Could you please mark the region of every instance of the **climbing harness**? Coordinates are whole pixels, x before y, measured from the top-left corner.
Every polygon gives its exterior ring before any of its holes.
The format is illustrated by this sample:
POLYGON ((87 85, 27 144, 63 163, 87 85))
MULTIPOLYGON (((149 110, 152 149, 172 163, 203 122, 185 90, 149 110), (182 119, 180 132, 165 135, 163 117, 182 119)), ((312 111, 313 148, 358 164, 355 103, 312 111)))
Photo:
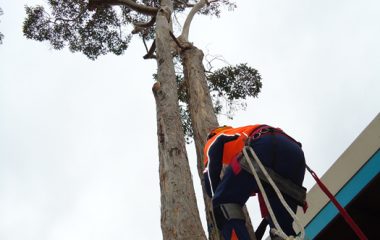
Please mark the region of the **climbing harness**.
POLYGON ((256 181, 264 200, 265 204, 267 207, 275 228, 271 229, 272 234, 282 239, 287 240, 293 239, 298 240, 302 240, 305 236, 305 232, 303 227, 298 218, 286 202, 282 194, 272 179, 268 172, 259 159, 251 146, 248 145, 243 148, 243 154, 256 181), (300 234, 297 236, 290 236, 286 235, 279 224, 271 207, 266 193, 263 186, 256 169, 253 165, 254 160, 258 166, 260 170, 264 175, 268 182, 272 187, 283 206, 293 219, 295 223, 300 228, 300 234), (253 156, 253 162, 250 155, 253 156))
MULTIPOLYGON (((278 174, 270 168, 268 168, 264 166, 264 167, 268 174, 276 184, 277 186, 280 190, 282 192, 293 199, 297 205, 305 207, 306 203, 306 188, 302 187, 283 177, 278 174)), ((256 162, 251 162, 255 168, 260 179, 265 182, 269 184, 270 184, 263 171, 261 171, 261 170, 256 162)), ((241 158, 240 162, 240 166, 245 170, 248 172, 252 172, 251 171, 248 161, 249 162, 247 158, 241 158)))
MULTIPOLYGON (((288 205, 281 194, 283 193, 294 199, 296 203, 301 206, 306 206, 306 189, 295 184, 287 179, 284 178, 271 169, 263 166, 250 144, 251 141, 264 135, 275 131, 286 136, 300 145, 299 143, 279 129, 274 129, 264 125, 253 132, 247 142, 246 145, 243 149, 244 158, 241 158, 240 163, 242 168, 253 174, 261 192, 266 206, 276 228, 271 229, 272 234, 278 238, 287 240, 294 239, 304 239, 305 235, 304 229, 296 215, 288 205), (261 180, 271 185, 272 186, 280 201, 298 226, 301 232, 296 236, 287 236, 283 231, 278 223, 269 203, 267 195, 261 182, 261 180), (255 161, 252 161, 251 155, 255 161)), ((334 196, 323 183, 312 169, 306 164, 306 168, 315 180, 323 192, 328 196, 330 200, 336 207, 344 219, 353 230, 360 240, 366 240, 368 239, 360 228, 350 216, 346 210, 341 206, 334 196)))
MULTIPOLYGON (((283 177, 276 172, 270 168, 264 167, 281 192, 290 197, 294 200, 296 204, 303 207, 305 211, 307 207, 306 198, 307 189, 295 183, 288 179, 283 177)), ((262 125, 262 126, 254 130, 246 141, 245 146, 251 146, 252 141, 267 134, 279 134, 284 136, 301 147, 301 144, 288 135, 279 128, 273 128, 266 125, 262 125)), ((241 168, 251 173, 251 170, 248 163, 248 159, 243 157, 243 153, 238 157, 241 168)), ((269 184, 269 182, 264 173, 260 169, 255 161, 249 161, 252 163, 256 170, 260 179, 265 182, 269 184)), ((273 156, 275 162, 276 156, 273 156)))

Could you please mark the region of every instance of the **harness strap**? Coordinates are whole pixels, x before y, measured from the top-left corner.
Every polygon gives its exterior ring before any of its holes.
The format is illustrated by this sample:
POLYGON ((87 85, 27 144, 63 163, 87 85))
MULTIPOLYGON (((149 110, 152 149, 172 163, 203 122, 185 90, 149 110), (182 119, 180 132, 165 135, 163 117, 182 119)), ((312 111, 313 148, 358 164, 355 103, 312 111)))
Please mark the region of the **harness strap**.
MULTIPOLYGON (((270 176, 276 184, 280 191, 293 199, 296 203, 296 204, 305 208, 307 205, 306 201, 306 197, 307 189, 297 184, 286 178, 285 178, 278 174, 271 168, 265 167, 266 170, 270 176)), ((246 142, 245 146, 250 146, 252 142, 263 136, 270 134, 272 135, 276 134, 280 134, 286 136, 290 140, 297 144, 301 147, 303 145, 285 133, 282 129, 273 127, 266 125, 261 125, 253 130, 250 135, 246 142)), ((242 153, 238 158, 240 162, 240 166, 246 171, 252 174, 247 160, 242 153)), ((260 179, 269 184, 269 183, 263 172, 260 169, 255 161, 251 161, 254 167, 259 170, 257 172, 260 179)), ((273 151, 273 162, 275 165, 276 158, 276 154, 274 149, 273 151)), ((253 158, 249 151, 248 153, 250 158, 253 158)), ((276 142, 274 142, 274 146, 276 147, 276 142)), ((275 141, 275 139, 272 140, 275 141)))
POLYGON ((241 206, 239 204, 231 203, 224 203, 226 204, 221 204, 220 207, 223 213, 223 214, 226 218, 227 219, 236 219, 245 220, 245 216, 241 206))
POLYGON ((215 206, 213 210, 216 224, 219 230, 222 230, 223 227, 229 220, 234 219, 245 220, 245 216, 241 206, 239 204, 231 203, 224 203, 226 204, 221 204, 217 206, 215 206))
POLYGON ((250 145, 250 143, 256 139, 269 134, 279 134, 284 136, 295 143, 301 147, 302 147, 302 144, 287 134, 280 128, 276 128, 266 125, 260 125, 260 126, 254 129, 249 136, 249 137, 247 140, 246 145, 250 145))
MULTIPOLYGON (((307 192, 306 188, 302 187, 288 179, 283 177, 270 168, 266 167, 265 168, 269 175, 276 184, 278 188, 279 188, 281 192, 290 197, 295 201, 297 205, 302 206, 306 205, 306 192, 307 192)), ((250 161, 257 170, 258 175, 261 180, 269 184, 268 180, 263 173, 256 162, 257 161, 250 161)), ((249 166, 247 158, 243 155, 241 155, 240 165, 247 172, 252 174, 251 170, 249 166)), ((251 160, 254 156, 249 156, 251 160)), ((249 151, 248 153, 249 155, 251 155, 249 151)))
POLYGON ((256 230, 255 232, 256 238, 257 240, 261 240, 265 232, 266 228, 269 224, 268 220, 265 218, 263 218, 256 230))

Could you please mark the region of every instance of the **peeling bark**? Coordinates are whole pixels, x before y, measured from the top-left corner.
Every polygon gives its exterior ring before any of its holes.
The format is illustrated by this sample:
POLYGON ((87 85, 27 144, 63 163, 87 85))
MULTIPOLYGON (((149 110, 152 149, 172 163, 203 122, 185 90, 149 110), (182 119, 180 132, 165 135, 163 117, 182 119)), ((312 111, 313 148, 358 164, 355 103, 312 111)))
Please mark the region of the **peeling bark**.
POLYGON ((161 197, 161 227, 164 240, 180 239, 189 240, 205 240, 206 237, 202 227, 197 206, 190 169, 186 152, 185 144, 179 111, 177 91, 175 79, 174 65, 170 51, 169 52, 171 40, 169 33, 170 29, 170 25, 169 21, 172 7, 171 1, 161 1, 163 7, 159 10, 156 19, 156 47, 158 71, 157 76, 158 83, 153 86, 153 92, 156 100, 157 118, 157 129, 159 156, 159 165, 161 197))
MULTIPOLYGON (((204 56, 203 52, 195 47, 181 52, 181 57, 184 69, 184 75, 187 85, 189 100, 189 108, 197 156, 197 164, 198 172, 202 185, 204 187, 203 168, 203 149, 206 142, 207 135, 209 131, 218 126, 219 126, 217 118, 214 112, 213 106, 206 80, 206 77, 202 61, 204 56)), ((207 195, 203 187, 203 196, 205 206, 209 235, 209 239, 216 240, 222 239, 218 232, 212 217, 212 207, 211 200, 207 195)), ((246 223, 251 239, 256 240, 251 221, 246 206, 244 210, 246 218, 246 223)))

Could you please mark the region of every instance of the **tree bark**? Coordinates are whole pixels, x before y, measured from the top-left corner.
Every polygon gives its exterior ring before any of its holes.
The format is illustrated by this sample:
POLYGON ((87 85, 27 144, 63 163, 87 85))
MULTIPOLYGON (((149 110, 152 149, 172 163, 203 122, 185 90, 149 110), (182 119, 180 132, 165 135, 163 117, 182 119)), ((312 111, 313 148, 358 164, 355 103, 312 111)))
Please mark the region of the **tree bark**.
MULTIPOLYGON (((184 71, 184 75, 187 86, 189 99, 189 109, 192 126, 197 157, 197 163, 198 173, 201 180, 206 213, 209 235, 209 239, 216 240, 222 239, 217 229, 212 216, 212 207, 211 200, 207 195, 204 188, 203 167, 203 149, 207 139, 207 134, 215 127, 219 126, 217 118, 214 112, 213 106, 206 79, 203 63, 202 63, 204 54, 201 50, 193 46, 192 48, 181 52, 181 57, 184 71)), ((254 240, 256 239, 250 218, 246 207, 243 208, 246 216, 246 225, 250 234, 250 238, 254 240)))
POLYGON ((170 46, 171 39, 169 35, 170 25, 170 18, 172 7, 171 1, 161 1, 161 8, 157 14, 156 35, 157 67, 158 67, 157 76, 158 82, 154 85, 153 90, 156 102, 157 116, 157 126, 159 157, 159 167, 161 198, 161 227, 164 240, 171 240, 175 239, 192 240, 194 239, 205 240, 206 237, 202 227, 197 206, 194 188, 185 147, 185 142, 180 118, 173 60, 171 55, 170 46))

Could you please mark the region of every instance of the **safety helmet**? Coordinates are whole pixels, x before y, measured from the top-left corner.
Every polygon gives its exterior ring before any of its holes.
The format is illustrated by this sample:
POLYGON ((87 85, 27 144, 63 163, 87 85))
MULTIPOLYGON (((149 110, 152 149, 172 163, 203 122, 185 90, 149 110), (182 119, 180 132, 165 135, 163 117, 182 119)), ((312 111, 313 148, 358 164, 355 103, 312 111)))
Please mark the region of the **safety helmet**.
POLYGON ((231 129, 232 128, 231 126, 223 125, 224 126, 220 126, 211 130, 208 135, 207 138, 207 140, 211 139, 214 136, 220 132, 227 129, 231 129))

